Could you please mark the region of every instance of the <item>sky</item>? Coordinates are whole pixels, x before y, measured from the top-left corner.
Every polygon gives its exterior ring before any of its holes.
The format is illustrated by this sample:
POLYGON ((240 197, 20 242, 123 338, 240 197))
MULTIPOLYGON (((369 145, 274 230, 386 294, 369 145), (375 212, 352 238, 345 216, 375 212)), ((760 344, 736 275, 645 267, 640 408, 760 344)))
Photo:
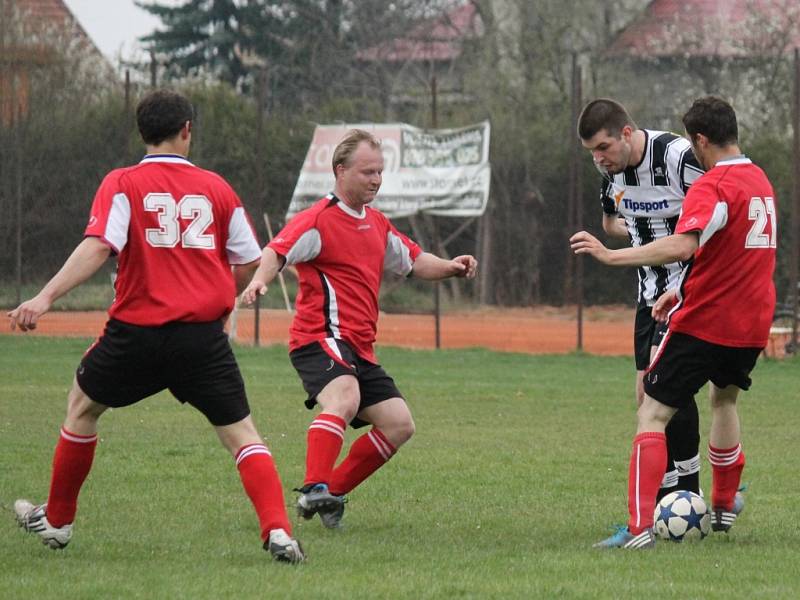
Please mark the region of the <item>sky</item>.
MULTIPOLYGON (((160 27, 161 21, 135 5, 133 0, 63 0, 102 53, 114 63, 120 54, 123 59, 138 58, 142 53, 142 48, 137 38, 150 33, 160 27)), ((158 4, 180 4, 181 2, 174 0, 159 0, 158 4)))

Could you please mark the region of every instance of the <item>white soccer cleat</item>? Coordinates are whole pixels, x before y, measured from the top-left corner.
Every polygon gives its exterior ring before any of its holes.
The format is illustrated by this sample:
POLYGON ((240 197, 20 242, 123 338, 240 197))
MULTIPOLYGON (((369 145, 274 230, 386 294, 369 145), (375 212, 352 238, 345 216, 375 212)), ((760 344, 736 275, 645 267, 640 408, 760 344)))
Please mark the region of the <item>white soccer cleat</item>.
POLYGON ((37 506, 25 499, 17 499, 14 504, 14 509, 17 522, 25 531, 38 535, 44 544, 53 549, 62 549, 66 547, 72 536, 73 524, 68 524, 61 527, 53 527, 48 521, 46 515, 46 504, 37 506))
POLYGON ((264 544, 265 550, 268 550, 274 559, 279 562, 298 563, 304 562, 306 558, 301 546, 298 541, 289 536, 284 529, 275 529, 270 531, 269 538, 264 544))

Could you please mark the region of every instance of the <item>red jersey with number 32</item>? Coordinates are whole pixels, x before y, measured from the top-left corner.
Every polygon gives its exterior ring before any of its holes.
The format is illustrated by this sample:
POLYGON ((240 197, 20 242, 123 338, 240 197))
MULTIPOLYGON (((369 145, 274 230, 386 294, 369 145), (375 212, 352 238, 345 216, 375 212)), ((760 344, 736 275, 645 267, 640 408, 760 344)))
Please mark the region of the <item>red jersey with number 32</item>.
POLYGON ((314 342, 322 342, 327 338, 342 339, 349 343, 361 358, 377 364, 373 349, 377 329, 378 311, 378 295, 384 269, 403 276, 411 272, 415 258, 422 252, 418 245, 397 230, 384 214, 367 206, 359 214, 331 195, 293 217, 268 246, 286 259, 286 265, 296 265, 299 278, 299 290, 296 302, 296 312, 290 331, 290 351, 314 342))
POLYGON ((104 179, 95 196, 85 236, 100 237, 118 256, 118 269, 115 285, 116 296, 109 310, 110 317, 135 325, 156 326, 174 321, 207 322, 220 319, 232 310, 236 292, 230 265, 251 263, 260 257, 260 249, 241 202, 229 184, 217 174, 198 168, 183 157, 171 155, 149 155, 137 165, 112 171, 104 179))
POLYGON ((686 268, 679 290, 680 304, 671 312, 669 330, 687 334, 715 344, 734 347, 766 347, 775 307, 774 273, 777 238, 777 219, 775 193, 764 172, 745 157, 736 157, 719 162, 692 185, 684 202, 676 233, 699 232, 700 244, 692 262, 686 268))

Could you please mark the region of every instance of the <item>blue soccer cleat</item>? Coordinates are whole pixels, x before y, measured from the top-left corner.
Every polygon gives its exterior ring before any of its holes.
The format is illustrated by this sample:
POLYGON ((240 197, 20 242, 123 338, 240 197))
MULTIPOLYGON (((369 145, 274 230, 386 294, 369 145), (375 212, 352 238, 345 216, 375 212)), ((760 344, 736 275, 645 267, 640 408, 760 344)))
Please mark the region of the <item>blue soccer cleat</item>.
POLYGON ((615 533, 609 537, 593 545, 594 548, 605 549, 615 548, 636 549, 645 549, 654 547, 656 539, 652 528, 647 528, 637 535, 632 534, 629 530, 627 526, 615 526, 615 533))

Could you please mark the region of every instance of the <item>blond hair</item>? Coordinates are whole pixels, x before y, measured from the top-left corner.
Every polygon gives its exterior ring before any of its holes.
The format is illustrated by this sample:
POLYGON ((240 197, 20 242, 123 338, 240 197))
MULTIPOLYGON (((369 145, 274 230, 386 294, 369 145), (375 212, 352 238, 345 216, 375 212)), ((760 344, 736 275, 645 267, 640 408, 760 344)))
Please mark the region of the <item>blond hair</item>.
POLYGON ((339 165, 349 166, 351 157, 361 142, 367 142, 372 149, 381 149, 381 141, 368 131, 357 129, 351 129, 345 136, 336 147, 333 154, 332 162, 332 166, 335 177, 338 164, 339 165))

